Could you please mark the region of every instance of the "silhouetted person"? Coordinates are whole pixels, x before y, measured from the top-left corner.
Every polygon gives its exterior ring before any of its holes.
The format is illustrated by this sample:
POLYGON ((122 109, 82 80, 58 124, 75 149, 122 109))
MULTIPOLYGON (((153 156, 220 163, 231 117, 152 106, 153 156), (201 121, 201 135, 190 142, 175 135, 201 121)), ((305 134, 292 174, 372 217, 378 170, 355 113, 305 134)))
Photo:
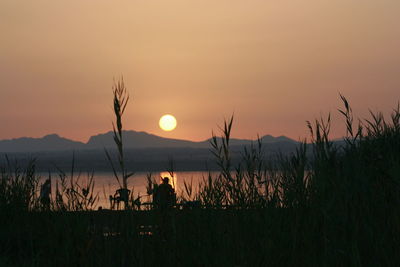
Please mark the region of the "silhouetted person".
POLYGON ((154 196, 156 206, 161 210, 166 210, 172 207, 175 201, 175 192, 173 188, 169 183, 169 178, 164 176, 162 184, 158 186, 154 196))
POLYGON ((169 183, 169 178, 164 177, 162 183, 157 188, 154 193, 154 202, 157 212, 158 210, 159 226, 159 232, 162 240, 166 241, 170 236, 170 234, 173 230, 173 216, 172 208, 175 202, 175 192, 173 188, 169 183))
POLYGON ((41 186, 40 191, 40 201, 44 209, 48 209, 50 208, 50 204, 51 186, 51 182, 49 177, 41 186))

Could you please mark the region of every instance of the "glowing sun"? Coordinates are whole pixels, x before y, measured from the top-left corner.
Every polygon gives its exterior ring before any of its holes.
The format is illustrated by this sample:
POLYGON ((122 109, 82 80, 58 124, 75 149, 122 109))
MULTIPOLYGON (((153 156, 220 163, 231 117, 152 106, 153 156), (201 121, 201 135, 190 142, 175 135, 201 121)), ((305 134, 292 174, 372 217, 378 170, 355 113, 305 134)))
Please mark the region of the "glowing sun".
POLYGON ((160 128, 165 131, 171 131, 175 129, 177 124, 177 121, 174 116, 170 115, 171 114, 167 114, 165 115, 164 115, 160 118, 159 123, 160 128))

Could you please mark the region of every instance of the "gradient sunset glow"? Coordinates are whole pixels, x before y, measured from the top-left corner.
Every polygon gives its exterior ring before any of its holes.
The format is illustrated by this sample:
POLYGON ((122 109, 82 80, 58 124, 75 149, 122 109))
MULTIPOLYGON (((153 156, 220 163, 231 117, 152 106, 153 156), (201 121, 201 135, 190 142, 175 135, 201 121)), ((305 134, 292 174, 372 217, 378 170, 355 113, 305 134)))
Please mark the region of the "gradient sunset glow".
POLYGON ((400 26, 400 1, 384 0, 370 0, 240 1, 236 0, 210 1, 163 1, 104 1, 55 1, 47 0, 27 1, 1 0, 0 5, 0 93, 0 122, 2 126, 0 140, 24 136, 39 137, 51 133, 57 133, 68 138, 85 141, 92 135, 111 130, 113 78, 123 76, 131 98, 124 116, 124 128, 156 134, 162 136, 200 141, 209 138, 213 129, 234 112, 235 118, 233 137, 254 138, 259 134, 284 135, 296 139, 307 136, 306 121, 332 112, 334 124, 331 130, 334 138, 345 134, 337 109, 340 105, 339 92, 348 98, 357 117, 366 118, 370 109, 389 113, 400 98, 400 26), (159 115, 169 112, 179 118, 179 127, 167 133, 158 127, 159 115))

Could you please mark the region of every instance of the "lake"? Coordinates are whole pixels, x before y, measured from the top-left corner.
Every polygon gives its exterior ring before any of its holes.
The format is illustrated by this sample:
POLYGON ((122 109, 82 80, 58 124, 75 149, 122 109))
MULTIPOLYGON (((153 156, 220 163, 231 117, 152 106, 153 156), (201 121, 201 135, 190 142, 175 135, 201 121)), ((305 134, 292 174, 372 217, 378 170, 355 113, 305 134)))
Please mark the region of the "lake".
MULTIPOLYGON (((183 191, 185 190, 184 183, 192 183, 193 191, 196 192, 199 184, 203 179, 203 177, 208 177, 208 172, 200 171, 190 171, 186 172, 174 172, 173 180, 169 172, 155 172, 151 173, 152 177, 157 183, 161 183, 161 177, 167 177, 170 179, 170 183, 174 188, 178 196, 182 195, 183 191)), ((120 187, 113 173, 108 172, 94 173, 94 192, 98 193, 99 199, 96 207, 110 208, 109 196, 115 194, 116 190, 120 188, 120 187)), ((147 194, 147 175, 150 173, 139 172, 141 173, 136 173, 128 179, 128 189, 133 191, 135 198, 141 195, 141 201, 144 202, 151 201, 147 194)), ((52 197, 55 198, 56 184, 60 184, 60 179, 58 174, 52 174, 52 197)), ((79 176, 79 184, 86 186, 88 179, 88 174, 82 172, 79 176)), ((48 176, 48 174, 41 173, 41 184, 48 176)), ((78 176, 74 173, 74 180, 76 180, 78 176)), ((67 176, 68 186, 70 180, 69 176, 67 176)))

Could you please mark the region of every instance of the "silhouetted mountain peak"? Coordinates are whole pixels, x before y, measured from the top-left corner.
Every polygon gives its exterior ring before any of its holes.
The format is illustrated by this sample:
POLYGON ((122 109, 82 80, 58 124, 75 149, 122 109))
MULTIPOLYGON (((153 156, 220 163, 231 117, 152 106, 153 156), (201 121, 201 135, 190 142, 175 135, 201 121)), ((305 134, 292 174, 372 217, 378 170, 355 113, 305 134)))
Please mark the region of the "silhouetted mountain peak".
POLYGON ((71 140, 61 137, 57 134, 51 134, 38 138, 24 137, 7 140, 0 140, 0 152, 26 152, 49 151, 58 151, 74 149, 83 149, 85 146, 85 144, 81 142, 71 140))
MULTIPOLYGON (((58 151, 76 149, 92 149, 115 148, 115 144, 113 138, 113 130, 105 133, 95 135, 90 137, 87 143, 78 142, 62 137, 55 133, 43 136, 42 138, 32 138, 26 137, 0 141, 0 152, 23 152, 46 151, 58 151)), ((201 142, 187 141, 189 140, 174 139, 162 137, 142 131, 127 130, 129 131, 123 131, 123 140, 124 148, 129 149, 158 148, 209 148, 210 144, 211 138, 201 142)), ((284 136, 274 137, 270 135, 266 135, 261 138, 262 142, 267 144, 272 143, 285 142, 296 143, 295 141, 284 136)), ((229 140, 231 146, 235 146, 250 145, 255 140, 243 139, 237 139, 233 138, 229 140)), ((218 136, 218 142, 221 142, 221 138, 218 136)))
MULTIPOLYGON (((124 148, 152 148, 159 147, 157 148, 170 147, 194 147, 199 143, 190 141, 177 139, 173 139, 161 137, 156 135, 141 131, 136 131, 130 130, 128 131, 123 131, 122 135, 123 135, 124 148)), ((87 144, 88 148, 100 148, 104 147, 107 148, 111 147, 115 147, 115 144, 113 138, 114 133, 111 131, 103 134, 99 134, 91 137, 90 138, 87 144)))
POLYGON ((58 134, 52 133, 54 134, 49 134, 42 137, 43 140, 53 140, 64 139, 66 138, 61 138, 58 134))
POLYGON ((296 143, 296 141, 285 136, 281 136, 275 137, 271 135, 266 135, 261 138, 261 139, 263 143, 280 142, 289 142, 296 143))

